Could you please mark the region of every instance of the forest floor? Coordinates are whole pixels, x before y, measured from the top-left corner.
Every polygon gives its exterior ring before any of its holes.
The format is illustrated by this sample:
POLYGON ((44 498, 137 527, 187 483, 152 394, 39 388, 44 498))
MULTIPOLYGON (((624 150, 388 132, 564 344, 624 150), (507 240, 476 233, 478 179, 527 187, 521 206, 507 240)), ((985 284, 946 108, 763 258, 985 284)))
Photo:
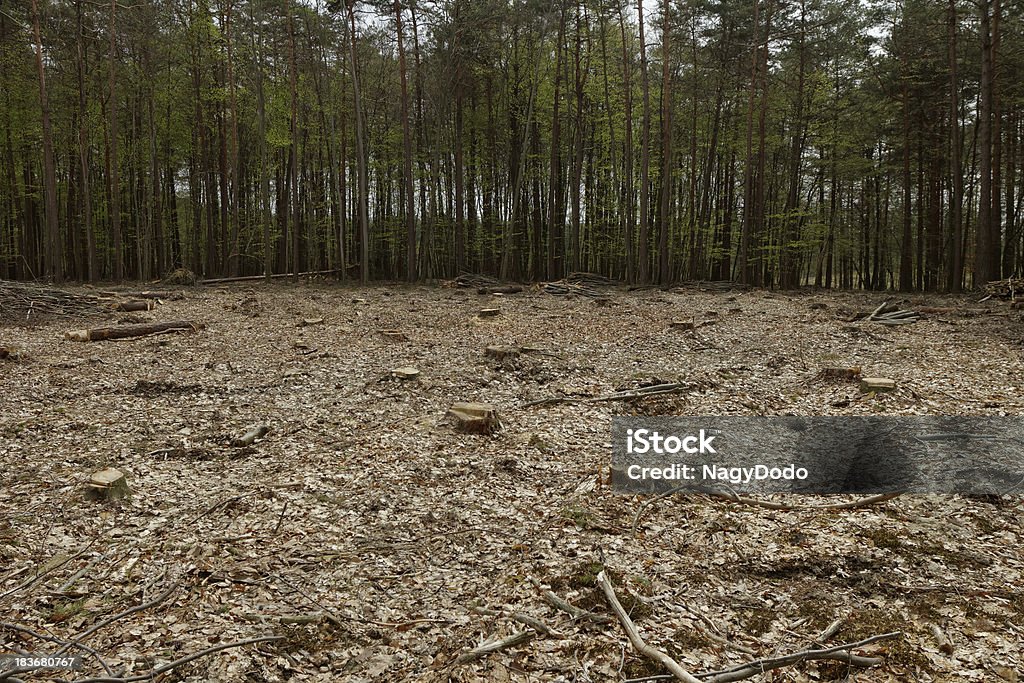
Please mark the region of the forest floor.
MULTIPOLYGON (((152 312, 114 316, 127 321, 191 319, 205 323, 203 331, 112 342, 65 342, 64 332, 105 322, 62 318, 0 326, 0 346, 17 347, 21 361, 0 361, 0 649, 52 654, 72 639, 94 648, 80 674, 19 674, 22 680, 67 680, 103 674, 98 656, 118 678, 138 676, 191 653, 265 635, 283 639, 229 648, 178 666, 159 681, 613 681, 666 673, 631 648, 618 622, 574 618, 552 606, 532 579, 581 608, 612 615, 595 578, 603 563, 643 637, 695 674, 809 648, 836 619, 842 621, 821 645, 830 646, 896 630, 904 636, 856 650, 885 660, 869 670, 813 660, 766 675, 774 681, 1016 681, 1024 674, 1024 497, 906 496, 855 510, 773 510, 695 495, 659 499, 631 529, 643 497, 613 492, 608 483, 612 415, 1024 414, 1024 323, 1006 302, 912 296, 904 305, 956 307, 901 328, 846 321, 854 311, 874 309, 884 295, 611 290, 607 305, 538 291, 497 298, 445 287, 256 284, 192 288, 152 312), (491 436, 457 432, 445 413, 454 400, 494 403, 505 428, 491 436), (685 393, 627 401, 523 405, 550 396, 593 397, 656 382, 686 382, 685 393), (95 502, 82 496, 91 473, 111 466, 126 472, 133 495, 119 502, 95 502), (857 382, 816 378, 828 366, 861 366, 865 375, 896 379, 892 393, 861 394, 857 382), (472 647, 520 631, 533 639, 469 663, 454 662, 472 647), (482 353, 490 345, 532 345, 545 351, 498 361, 482 353), (260 423, 271 431, 249 447, 234 447, 231 441, 260 423), (406 365, 421 371, 414 382, 389 379, 389 370, 406 365), (543 634, 511 618, 515 612, 536 617, 551 631, 543 634), (670 329, 670 321, 692 319, 696 331, 670 329), (493 319, 476 317, 485 306, 501 309, 493 319)), ((795 506, 824 499, 776 496, 795 506)))

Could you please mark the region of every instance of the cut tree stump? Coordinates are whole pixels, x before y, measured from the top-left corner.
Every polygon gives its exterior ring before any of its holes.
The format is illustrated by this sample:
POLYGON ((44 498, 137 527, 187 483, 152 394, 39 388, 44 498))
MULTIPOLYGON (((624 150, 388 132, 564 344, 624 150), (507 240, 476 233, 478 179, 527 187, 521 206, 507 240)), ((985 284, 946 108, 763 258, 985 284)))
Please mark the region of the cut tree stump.
POLYGON ((502 346, 496 345, 486 347, 485 352, 485 356, 501 361, 517 357, 525 350, 518 347, 510 346, 502 346))
POLYGON ((410 366, 392 369, 390 373, 393 378, 405 381, 415 380, 419 376, 420 372, 419 370, 410 366))
POLYGON ((895 380, 884 378, 874 378, 866 377, 861 379, 860 390, 865 393, 886 392, 894 390, 896 386, 895 380))
POLYGON ((323 317, 319 317, 317 318, 309 318, 303 319, 299 325, 301 327, 306 327, 321 324, 325 321, 323 317))
POLYGON ((124 339, 171 332, 194 332, 206 326, 204 324, 191 321, 171 321, 167 322, 149 323, 72 331, 67 332, 65 336, 67 340, 84 342, 91 341, 124 339))
POLYGON ((130 495, 130 489, 128 485, 126 476, 119 470, 112 468, 108 468, 92 474, 85 493, 87 499, 117 501, 130 495))
POLYGON ((485 318, 494 317, 500 315, 500 309, 494 308, 486 308, 480 310, 478 314, 478 318, 485 318))
POLYGON ((456 421, 457 427, 464 432, 482 434, 491 434, 502 428, 496 410, 492 405, 472 402, 459 402, 452 405, 448 412, 456 421))
POLYGON ((669 327, 672 329, 686 331, 690 331, 695 329, 695 323, 692 321, 688 321, 678 320, 670 322, 669 327))

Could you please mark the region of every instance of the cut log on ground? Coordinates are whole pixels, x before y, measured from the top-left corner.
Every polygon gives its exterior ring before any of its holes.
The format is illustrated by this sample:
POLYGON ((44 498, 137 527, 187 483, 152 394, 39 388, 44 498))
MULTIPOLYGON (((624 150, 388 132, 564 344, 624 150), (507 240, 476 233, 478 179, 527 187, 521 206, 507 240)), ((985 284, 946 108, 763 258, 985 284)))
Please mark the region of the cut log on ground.
POLYGON ((111 309, 120 312, 135 312, 155 310, 157 303, 152 300, 132 300, 130 301, 118 302, 111 305, 111 309))
POLYGON ((249 429, 243 436, 232 440, 231 445, 235 447, 244 447, 252 445, 258 439, 262 438, 269 433, 270 429, 267 425, 259 425, 249 429))
POLYGON ((496 409, 489 404, 469 402, 460 402, 452 405, 447 414, 454 418, 459 429, 467 433, 490 434, 495 432, 502 428, 496 409))
POLYGON ((170 321, 162 322, 99 328, 87 330, 68 331, 65 336, 67 340, 79 342, 124 339, 175 332, 194 332, 204 328, 204 324, 192 321, 170 321))
POLYGON ((501 312, 500 309, 494 308, 486 308, 480 310, 478 314, 478 318, 487 318, 499 316, 501 312))
POLYGON ((85 494, 87 499, 115 501, 130 496, 130 491, 125 474, 113 467, 92 473, 85 494))
MULTIPOLYGON (((249 282, 267 279, 266 275, 253 275, 251 276, 242 276, 206 279, 198 283, 202 285, 208 285, 225 284, 239 282, 249 282)), ((309 271, 297 273, 299 277, 323 276, 337 274, 343 271, 340 269, 329 269, 327 270, 309 271)), ((269 279, 283 279, 296 277, 294 273, 280 273, 270 275, 269 279)))

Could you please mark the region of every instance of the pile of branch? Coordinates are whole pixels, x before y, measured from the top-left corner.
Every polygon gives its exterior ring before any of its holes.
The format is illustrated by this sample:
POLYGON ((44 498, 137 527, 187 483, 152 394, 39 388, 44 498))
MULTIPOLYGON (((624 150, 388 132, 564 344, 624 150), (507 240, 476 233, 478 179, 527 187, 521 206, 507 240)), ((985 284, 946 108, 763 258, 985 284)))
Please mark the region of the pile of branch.
POLYGON ((910 324, 916 322, 920 319, 921 315, 918 311, 912 310, 903 310, 902 312, 896 304, 892 304, 886 301, 872 312, 866 319, 867 321, 885 325, 899 325, 910 324))
POLYGON ((735 290, 749 290, 751 285, 735 282, 729 280, 707 281, 699 280, 682 283, 678 286, 678 289, 697 289, 698 291, 721 292, 727 292, 735 290))
POLYGON ((484 275, 468 273, 462 273, 452 281, 456 286, 462 288, 474 288, 478 289, 498 286, 499 282, 497 279, 484 275))
POLYGON ((606 294, 584 285, 571 283, 566 280, 546 283, 543 287, 543 291, 549 294, 562 296, 575 295, 598 299, 606 298, 606 294))
POLYGON ((1024 279, 1016 278, 1011 277, 1003 280, 991 281, 985 286, 986 293, 990 296, 995 296, 1002 299, 1015 299, 1018 292, 1024 292, 1024 279))
POLYGON ((68 317, 100 314, 110 311, 104 301, 98 296, 76 294, 63 290, 34 284, 0 280, 0 320, 33 320, 45 317, 68 317))
POLYGON ((572 272, 563 279, 567 283, 583 286, 598 287, 614 286, 618 283, 607 277, 598 274, 583 272, 572 272))

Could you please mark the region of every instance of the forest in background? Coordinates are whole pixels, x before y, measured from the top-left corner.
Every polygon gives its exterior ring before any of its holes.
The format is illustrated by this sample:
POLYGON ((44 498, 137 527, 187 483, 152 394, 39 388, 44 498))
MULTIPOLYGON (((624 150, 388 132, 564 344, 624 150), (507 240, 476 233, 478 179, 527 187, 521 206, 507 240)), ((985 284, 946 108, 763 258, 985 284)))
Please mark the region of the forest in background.
POLYGON ((726 278, 758 286, 958 291, 1022 271, 1024 244, 1020 206, 1024 189, 1024 13, 1019 0, 656 0, 374 0, 151 0, 0 0, 0 279, 152 279, 181 266, 206 277, 330 270, 354 279, 434 279, 471 271, 512 279, 553 280, 582 269, 637 283, 726 278))

